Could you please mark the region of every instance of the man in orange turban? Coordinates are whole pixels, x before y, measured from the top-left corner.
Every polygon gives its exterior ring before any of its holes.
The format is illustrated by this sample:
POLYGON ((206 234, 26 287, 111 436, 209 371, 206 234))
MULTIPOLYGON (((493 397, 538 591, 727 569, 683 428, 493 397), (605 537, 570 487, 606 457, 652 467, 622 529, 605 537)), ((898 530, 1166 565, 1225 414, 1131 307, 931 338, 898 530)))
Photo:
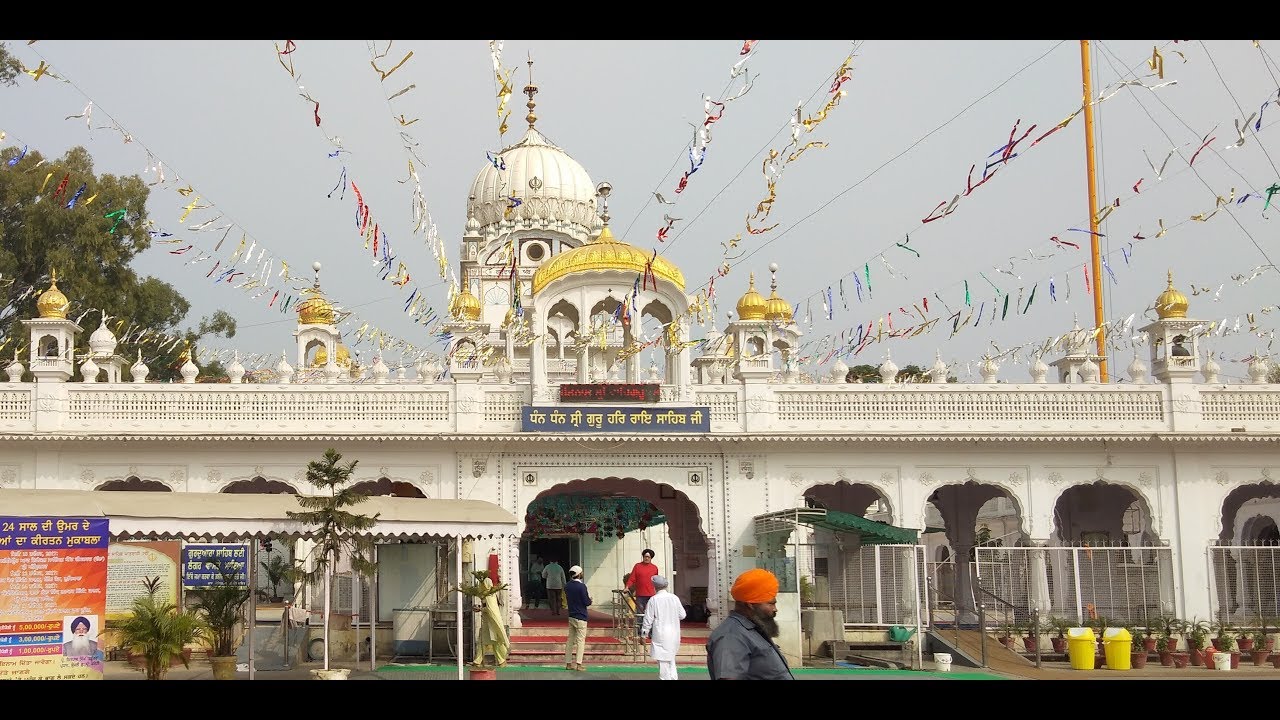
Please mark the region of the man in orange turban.
POLYGON ((768 570, 756 568, 742 573, 732 585, 731 594, 735 602, 734 608, 709 636, 707 643, 707 665, 711 679, 743 679, 786 680, 794 679, 784 656, 771 638, 779 636, 776 601, 779 585, 777 577, 768 570))

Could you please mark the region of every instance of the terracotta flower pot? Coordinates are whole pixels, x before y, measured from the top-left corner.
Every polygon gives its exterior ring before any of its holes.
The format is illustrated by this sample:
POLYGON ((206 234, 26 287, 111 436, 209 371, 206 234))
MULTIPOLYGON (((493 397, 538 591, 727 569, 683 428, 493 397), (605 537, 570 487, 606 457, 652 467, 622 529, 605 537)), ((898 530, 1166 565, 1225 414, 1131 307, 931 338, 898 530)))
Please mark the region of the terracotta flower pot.
POLYGON ((1022 637, 1024 647, 1027 653, 1034 654, 1037 649, 1037 642, 1036 638, 1029 636, 1022 637))
POLYGON ((1252 638, 1247 637, 1243 637, 1237 640, 1238 648, 1241 652, 1251 652, 1254 648, 1254 642, 1252 638))
POLYGON ((1271 654, 1269 650, 1264 649, 1262 650, 1255 650, 1250 653, 1255 666, 1262 666, 1266 664, 1268 658, 1271 654))
POLYGON ((1172 653, 1173 665, 1176 668, 1181 669, 1187 667, 1190 655, 1187 653, 1177 652, 1179 653, 1172 653))
POLYGON ((1065 637, 1051 637, 1051 643, 1054 653, 1059 654, 1065 654, 1067 651, 1067 641, 1065 637))
POLYGON ((1156 650, 1157 640, 1159 639, 1152 637, 1146 637, 1143 642, 1143 646, 1144 650, 1148 653, 1154 652, 1156 650))
POLYGON ((1148 659, 1148 653, 1144 650, 1131 651, 1131 667, 1134 669, 1144 669, 1148 659))
POLYGON ((1169 667, 1174 665, 1174 653, 1167 651, 1163 651, 1159 653, 1160 664, 1163 666, 1169 667))
POLYGON ((474 667, 468 669, 468 679, 473 680, 496 680, 496 669, 492 668, 478 668, 474 667))
POLYGON ((1276 654, 1270 655, 1270 659, 1274 668, 1280 669, 1280 653, 1276 654))
POLYGON ((1191 648, 1189 651, 1189 660, 1191 666, 1202 666, 1204 662, 1203 650, 1196 648, 1191 648))

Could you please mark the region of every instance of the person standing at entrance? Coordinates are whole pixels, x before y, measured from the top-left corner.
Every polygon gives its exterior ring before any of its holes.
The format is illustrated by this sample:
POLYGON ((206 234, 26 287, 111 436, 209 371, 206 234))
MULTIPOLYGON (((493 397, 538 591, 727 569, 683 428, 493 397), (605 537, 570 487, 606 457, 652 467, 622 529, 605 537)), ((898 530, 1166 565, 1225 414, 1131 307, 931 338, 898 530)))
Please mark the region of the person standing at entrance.
POLYGON ((583 658, 588 627, 588 618, 587 609, 592 603, 586 586, 582 579, 583 571, 580 566, 574 565, 569 569, 570 580, 563 590, 567 598, 569 629, 565 652, 566 670, 584 671, 583 658))
POLYGON ((651 579, 659 573, 659 568, 651 561, 654 557, 654 550, 646 548, 642 552, 642 560, 634 565, 626 585, 627 589, 632 590, 636 598, 637 604, 637 613, 644 614, 648 600, 655 595, 656 591, 651 579))
POLYGON ((660 680, 677 680, 676 658, 681 642, 681 630, 680 623, 686 616, 686 612, 679 598, 667 590, 668 581, 660 575, 656 575, 651 579, 657 593, 647 603, 643 618, 641 635, 650 639, 651 657, 658 663, 660 680))
POLYGON ((543 576, 544 565, 539 555, 533 554, 530 559, 527 575, 526 588, 524 601, 526 606, 536 608, 542 596, 543 576))
POLYGON ((732 585, 731 594, 735 602, 734 608, 709 636, 707 642, 707 668, 712 680, 728 679, 747 680, 794 680, 787 661, 773 639, 779 635, 776 603, 779 581, 771 571, 757 568, 742 573, 732 585))
POLYGON ((555 559, 551 559, 543 570, 542 574, 550 607, 553 615, 560 615, 565 588, 566 578, 564 569, 555 559))

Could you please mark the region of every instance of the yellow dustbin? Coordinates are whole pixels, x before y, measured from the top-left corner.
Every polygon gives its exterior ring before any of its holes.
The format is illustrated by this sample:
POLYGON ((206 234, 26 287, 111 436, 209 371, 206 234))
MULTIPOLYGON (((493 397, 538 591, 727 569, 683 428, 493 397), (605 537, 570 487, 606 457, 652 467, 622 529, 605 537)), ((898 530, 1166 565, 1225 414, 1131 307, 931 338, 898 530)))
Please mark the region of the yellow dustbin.
POLYGON ((1096 638, 1092 629, 1087 627, 1076 627, 1067 629, 1068 654, 1072 670, 1095 670, 1096 638))
POLYGON ((1125 628, 1107 628, 1103 634, 1103 639, 1105 659, 1105 664, 1109 670, 1126 671, 1131 670, 1132 636, 1125 628))

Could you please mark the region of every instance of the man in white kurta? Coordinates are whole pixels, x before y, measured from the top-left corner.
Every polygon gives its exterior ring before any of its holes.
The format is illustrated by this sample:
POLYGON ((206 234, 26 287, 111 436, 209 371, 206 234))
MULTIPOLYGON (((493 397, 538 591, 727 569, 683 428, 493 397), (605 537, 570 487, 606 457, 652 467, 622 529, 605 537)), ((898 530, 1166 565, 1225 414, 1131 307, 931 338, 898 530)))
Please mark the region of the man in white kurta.
POLYGON ((651 657, 658 663, 660 680, 677 680, 676 658, 681 642, 681 632, 680 623, 686 616, 686 612, 679 598, 668 591, 668 581, 660 575, 655 575, 652 580, 656 593, 649 601, 644 612, 641 631, 642 636, 650 639, 651 657))

